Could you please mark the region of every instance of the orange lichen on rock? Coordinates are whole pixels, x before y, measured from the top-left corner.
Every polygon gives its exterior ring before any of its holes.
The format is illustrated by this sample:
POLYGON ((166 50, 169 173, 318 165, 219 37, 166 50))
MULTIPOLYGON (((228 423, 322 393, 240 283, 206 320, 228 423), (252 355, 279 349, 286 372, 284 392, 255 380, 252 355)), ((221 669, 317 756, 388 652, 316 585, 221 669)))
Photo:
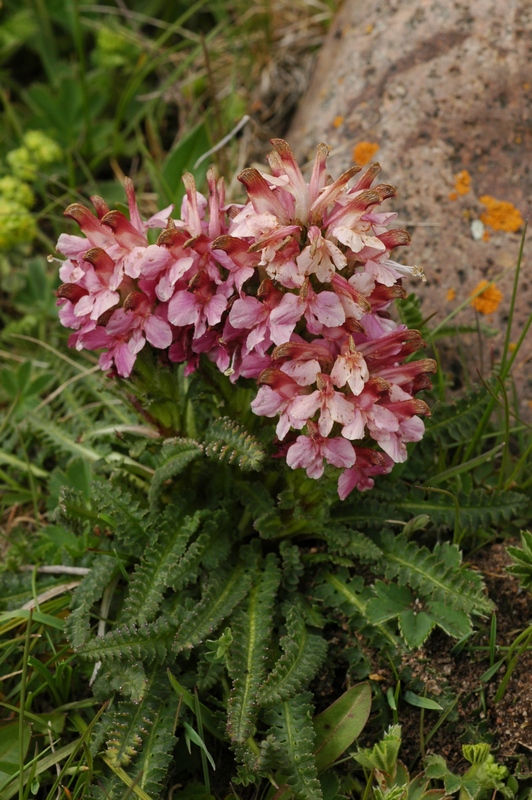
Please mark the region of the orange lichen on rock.
POLYGON ((446 295, 446 299, 449 303, 450 302, 454 301, 456 298, 456 292, 453 288, 449 288, 447 291, 446 295))
POLYGON ((332 124, 334 128, 339 128, 342 124, 345 118, 341 115, 339 115, 334 118, 332 124))
POLYGON ((482 280, 469 295, 477 295, 471 299, 470 303, 475 310, 484 315, 488 315, 495 312, 499 306, 503 298, 502 292, 497 288, 495 284, 486 280, 482 280))
POLYGON ((486 211, 481 214, 480 218, 484 224, 489 226, 493 229, 508 232, 516 232, 524 223, 522 216, 518 209, 510 202, 498 200, 490 195, 484 195, 479 198, 481 203, 486 206, 486 211))
POLYGON ((379 149, 379 144, 367 141, 360 141, 353 149, 352 157, 355 164, 362 166, 370 162, 373 157, 379 149))
POLYGON ((467 194, 470 190, 472 181, 471 176, 468 171, 464 169, 455 175, 455 189, 459 195, 463 195, 467 194))
POLYGON ((465 195, 470 191, 472 179, 468 171, 464 169, 454 176, 455 182, 455 190, 449 194, 449 200, 456 200, 461 195, 465 195))

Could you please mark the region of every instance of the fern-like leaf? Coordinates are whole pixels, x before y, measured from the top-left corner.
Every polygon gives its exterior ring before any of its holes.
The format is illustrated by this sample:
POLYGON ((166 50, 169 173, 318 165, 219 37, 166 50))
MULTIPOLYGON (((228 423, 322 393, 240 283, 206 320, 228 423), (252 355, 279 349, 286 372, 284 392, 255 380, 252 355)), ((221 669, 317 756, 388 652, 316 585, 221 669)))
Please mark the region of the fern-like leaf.
MULTIPOLYGON (((147 796, 154 798, 165 796, 162 791, 169 773, 169 768, 173 758, 173 750, 177 740, 173 733, 177 706, 177 698, 159 690, 152 697, 147 711, 149 716, 144 715, 143 720, 149 719, 149 724, 143 726, 146 732, 142 739, 142 748, 134 763, 130 772, 130 776, 133 780, 135 785, 144 791, 147 796)), ((158 681, 164 681, 161 674, 158 681)))
POLYGON ((95 696, 104 700, 117 693, 137 704, 143 700, 149 687, 144 666, 139 662, 135 663, 119 662, 113 661, 108 670, 103 665, 99 671, 93 687, 93 692, 95 696))
POLYGON ((150 504, 153 504, 158 496, 165 482, 180 473, 183 469, 203 452, 202 446, 197 442, 191 439, 183 438, 174 438, 165 441, 158 457, 157 466, 149 490, 149 498, 150 504))
MULTIPOLYGON (((517 513, 525 507, 528 501, 525 495, 510 491, 488 493, 480 491, 475 491, 468 494, 458 493, 457 498, 459 509, 459 516, 461 528, 474 530, 483 526, 496 525, 515 517, 517 513)), ((434 523, 444 525, 452 529, 455 521, 455 505, 452 498, 445 494, 431 494, 429 498, 420 490, 403 499, 397 499, 396 509, 404 511, 408 518, 422 514, 428 514, 434 523)))
POLYGON ((235 566, 225 579, 214 576, 206 588, 202 598, 183 620, 175 638, 173 648, 175 652, 191 649, 197 644, 213 633, 219 625, 233 610, 249 591, 252 578, 252 574, 242 563, 235 566))
POLYGON ((233 643, 231 648, 228 668, 233 682, 228 704, 227 727, 228 734, 233 742, 243 744, 252 734, 258 710, 257 699, 259 686, 264 677, 273 621, 273 610, 276 593, 280 583, 281 576, 276 557, 271 553, 266 559, 260 581, 251 589, 246 610, 242 609, 232 625, 233 643))
POLYGON ((482 389, 469 393, 465 397, 444 406, 438 406, 426 423, 425 440, 435 440, 443 444, 448 443, 466 442, 470 440, 477 429, 478 423, 489 401, 490 396, 486 389, 482 389))
MULTIPOLYGON (((395 498, 390 499, 390 490, 387 491, 386 496, 379 496, 377 487, 370 493, 358 493, 356 497, 350 496, 343 504, 341 510, 341 518, 332 516, 331 524, 338 527, 348 526, 354 530, 372 531, 379 530, 388 526, 387 520, 396 518, 395 498)), ((327 534, 327 528, 324 533, 327 534)))
POLYGON ((342 556, 351 556, 363 562, 368 562, 377 561, 382 557, 382 553, 378 547, 369 537, 358 531, 336 524, 332 520, 330 524, 324 532, 330 550, 342 556))
POLYGON ((28 424, 32 431, 41 436, 45 441, 53 446, 56 450, 77 456, 92 462, 99 461, 109 450, 109 446, 105 447, 104 451, 98 451, 85 444, 81 444, 77 439, 69 435, 67 430, 44 418, 44 416, 35 414, 30 412, 26 417, 26 424, 28 424))
POLYGON ((205 451, 208 456, 227 463, 236 463, 244 471, 260 470, 266 454, 257 439, 247 432, 245 428, 227 417, 223 417, 212 422, 206 434, 206 444, 205 451))
POLYGON ((272 709, 267 712, 267 721, 271 726, 269 734, 274 736, 280 746, 283 756, 283 760, 287 767, 282 767, 284 775, 276 775, 276 783, 288 785, 298 800, 322 800, 323 796, 320 783, 318 779, 315 758, 313 754, 315 736, 312 721, 313 708, 310 702, 311 693, 302 693, 272 709))
POLYGON ((425 337, 428 333, 422 311, 420 298, 416 294, 412 293, 405 298, 398 298, 396 302, 396 306, 401 322, 412 330, 417 330, 425 337))
POLYGON ((125 546, 133 546, 139 542, 144 546, 147 537, 146 534, 148 509, 142 507, 138 501, 134 500, 130 493, 112 484, 97 481, 92 484, 92 500, 101 517, 107 521, 117 539, 125 546))
POLYGON ((461 566, 461 554, 457 546, 447 543, 438 544, 432 553, 425 547, 419 546, 402 535, 396 536, 384 534, 380 542, 384 557, 382 562, 384 575, 390 579, 396 579, 400 585, 409 586, 431 601, 439 601, 467 614, 475 613, 484 615, 490 613, 493 608, 491 601, 486 597, 482 580, 478 574, 461 566))
POLYGON ((65 631, 68 639, 74 650, 79 650, 86 642, 90 635, 90 614, 92 606, 100 599, 114 572, 117 568, 116 559, 111 556, 101 556, 95 562, 91 570, 76 589, 73 595, 70 614, 65 623, 65 631))
POLYGON ((162 534, 159 541, 151 542, 144 552, 141 562, 136 567, 129 584, 127 597, 121 619, 125 622, 134 622, 138 625, 142 625, 154 618, 167 588, 176 582, 181 569, 180 560, 190 539, 197 530, 201 522, 201 512, 197 512, 193 517, 187 517, 180 522, 174 520, 173 526, 167 525, 170 529, 169 533, 162 534))
POLYGON ((267 679, 260 688, 259 699, 261 705, 268 706, 290 699, 309 684, 326 656, 327 644, 321 635, 310 633, 301 614, 296 607, 290 607, 287 617, 287 634, 281 638, 280 643, 283 652, 269 674, 267 679))
POLYGON ((119 701, 116 708, 109 712, 110 719, 107 725, 106 755, 110 764, 116 767, 129 765, 135 759, 134 772, 142 773, 139 779, 145 792, 147 784, 151 784, 151 790, 158 790, 167 771, 170 753, 176 741, 172 731, 177 705, 177 697, 167 688, 168 684, 163 673, 155 670, 150 677, 144 699, 139 703, 128 701, 119 701))
POLYGON ((94 637, 83 645, 78 651, 82 657, 90 661, 112 661, 119 660, 149 663, 155 660, 159 662, 163 661, 171 644, 172 636, 175 631, 164 618, 160 618, 153 623, 138 627, 133 624, 118 627, 101 637, 94 637))
POLYGON ((521 547, 509 546, 507 551, 514 563, 512 566, 507 567, 507 572, 517 577, 523 587, 532 590, 532 534, 528 531, 521 531, 521 547))

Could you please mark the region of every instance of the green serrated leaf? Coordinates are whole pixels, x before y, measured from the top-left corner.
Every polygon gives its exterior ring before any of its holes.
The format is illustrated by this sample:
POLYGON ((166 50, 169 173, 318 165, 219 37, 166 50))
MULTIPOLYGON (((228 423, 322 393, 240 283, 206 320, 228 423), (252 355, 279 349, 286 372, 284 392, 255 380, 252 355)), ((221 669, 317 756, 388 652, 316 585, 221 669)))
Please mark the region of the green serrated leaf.
POLYGON ((149 501, 152 506, 154 504, 165 482, 180 473, 183 469, 203 452, 202 446, 197 442, 191 439, 181 438, 173 438, 165 441, 158 457, 157 466, 150 485, 149 494, 149 501))
POLYGON ((272 628, 274 601, 281 578, 276 556, 270 554, 266 559, 263 571, 250 592, 247 608, 241 610, 232 623, 233 642, 230 651, 228 669, 232 682, 227 714, 227 731, 232 741, 242 745, 252 734, 258 712, 258 700, 259 687, 265 673, 272 628))
POLYGON ((271 727, 269 733, 278 741, 285 764, 282 768, 282 775, 275 775, 278 786, 287 784, 299 800, 323 800, 321 786, 318 779, 315 759, 313 753, 315 736, 311 716, 312 708, 309 693, 303 693, 269 710, 265 716, 271 727))
POLYGON ((289 609, 286 622, 287 632, 280 640, 280 645, 283 652, 271 669, 266 680, 260 688, 258 698, 261 705, 268 706, 290 698, 307 686, 314 676, 326 656, 327 644, 322 636, 310 632, 301 613, 296 607, 292 605, 289 609))
POLYGON ((432 617, 438 626, 442 628, 448 635, 458 639, 468 635, 471 630, 471 624, 467 615, 463 612, 453 608, 439 601, 431 601, 428 605, 432 617))
POLYGON ((402 612, 398 617, 399 628, 407 646, 413 649, 417 649, 421 647, 430 634, 435 625, 435 621, 430 615, 423 611, 415 611, 411 608, 402 612))
POLYGON ((245 428, 227 417, 215 420, 210 425, 205 438, 206 444, 205 451, 208 456, 227 463, 236 463, 244 471, 255 471, 260 469, 265 458, 265 452, 256 438, 247 432, 245 428))
POLYGON ((140 626, 154 619, 167 588, 175 584, 181 571, 181 559, 190 540, 201 524, 202 512, 196 512, 195 516, 182 519, 176 518, 171 514, 164 527, 168 530, 162 532, 160 539, 151 542, 150 547, 146 548, 142 560, 136 567, 128 585, 128 593, 120 620, 122 622, 133 622, 140 626))
POLYGON ((239 564, 230 572, 228 577, 224 580, 214 576, 196 607, 189 612, 179 629, 175 638, 173 648, 175 652, 191 649, 197 644, 212 634, 217 627, 247 594, 249 590, 252 578, 252 574, 243 564, 239 564))

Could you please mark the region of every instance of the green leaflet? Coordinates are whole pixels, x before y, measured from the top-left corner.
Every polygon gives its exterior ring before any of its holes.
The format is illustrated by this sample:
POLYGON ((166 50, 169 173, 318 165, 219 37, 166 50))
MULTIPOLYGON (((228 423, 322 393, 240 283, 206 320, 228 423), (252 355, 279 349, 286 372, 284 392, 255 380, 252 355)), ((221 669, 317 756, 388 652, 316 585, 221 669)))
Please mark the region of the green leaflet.
POLYGON ((357 496, 350 495, 344 502, 340 510, 341 513, 333 514, 331 518, 331 524, 337 527, 347 526, 353 530, 369 532, 379 531, 388 526, 387 520, 397 518, 396 501, 394 496, 390 501, 390 492, 384 497, 378 497, 376 488, 373 496, 369 493, 357 494, 357 496))
POLYGON ((311 694, 305 692, 267 711, 266 719, 270 726, 269 735, 273 735, 279 744, 283 763, 283 775, 275 774, 276 781, 280 786, 287 785, 299 800, 322 800, 323 797, 317 771, 315 758, 313 754, 315 735, 312 723, 312 706, 310 702, 311 694))
POLYGON ((132 621, 139 625, 149 622, 156 614, 167 588, 175 583, 180 573, 180 560, 190 539, 197 530, 201 522, 202 512, 198 511, 193 517, 187 517, 181 521, 172 519, 173 525, 167 523, 167 530, 162 533, 160 539, 152 543, 145 549, 143 557, 136 567, 128 587, 128 594, 120 620, 125 622, 132 621))
POLYGON ((436 546, 432 554, 428 549, 407 540, 404 535, 394 536, 386 534, 381 537, 380 543, 384 554, 383 571, 388 579, 396 578, 400 585, 408 585, 431 601, 439 601, 467 614, 488 614, 494 606, 484 594, 482 579, 478 574, 461 566, 461 553, 455 544, 444 543, 436 546))
MULTIPOLYGON (((522 494, 507 491, 490 493, 479 491, 475 491, 468 494, 459 493, 457 497, 461 529, 476 529, 483 526, 495 525, 515 517, 518 512, 523 510, 527 503, 526 497, 522 494)), ((428 498, 424 492, 413 492, 408 498, 397 500, 396 508, 401 509, 409 515, 429 514, 434 524, 442 524, 452 528, 454 524, 455 508, 452 498, 444 494, 431 494, 428 498)))
POLYGON ((137 704, 143 700, 149 687, 145 670, 140 662, 132 663, 112 661, 107 670, 102 666, 98 673, 94 686, 95 693, 99 696, 109 696, 118 692, 124 698, 129 698, 133 703, 137 704))
POLYGON ((158 456, 158 463, 149 488, 149 499, 150 505, 153 505, 158 497, 165 482, 178 474, 190 463, 204 452, 202 445, 192 439, 182 438, 174 438, 165 441, 158 456))
POLYGON ((42 435, 44 439, 54 447, 64 452, 70 453, 92 462, 100 460, 109 450, 108 446, 104 447, 100 445, 101 449, 97 451, 90 447, 79 443, 76 438, 71 438, 65 429, 46 419, 42 416, 38 416, 30 412, 26 418, 32 430, 42 435))
POLYGON ((242 563, 235 566, 224 581, 218 576, 213 577, 207 587, 201 599, 185 618, 176 634, 173 645, 174 652, 178 653, 184 650, 189 650, 215 631, 218 626, 247 594, 251 583, 252 574, 242 563))
POLYGON ((424 323, 425 319, 421 309, 421 305, 420 298, 416 295, 412 293, 405 298, 399 298, 396 302, 397 309, 401 322, 409 328, 413 330, 417 330, 421 333, 423 337, 427 336, 429 332, 424 323))
POLYGON ((259 470, 265 457, 265 453, 257 439, 247 432, 245 428, 227 417, 223 417, 212 422, 207 431, 205 439, 206 443, 205 452, 209 457, 228 463, 236 463, 244 471, 259 470))
POLYGON ((367 613, 367 606, 372 597, 372 593, 369 587, 365 587, 361 578, 350 580, 346 570, 341 569, 335 574, 329 572, 324 575, 325 583, 318 587, 316 594, 333 607, 337 607, 356 621, 358 629, 363 631, 369 640, 373 642, 377 641, 382 648, 398 648, 400 640, 385 623, 373 624, 367 613))
POLYGON ((518 577, 522 586, 532 591, 532 534, 528 531, 521 531, 521 547, 511 546, 506 549, 512 559, 513 565, 506 568, 509 573, 518 577))
POLYGON ((178 699, 170 690, 162 672, 153 671, 148 681, 145 696, 142 702, 120 701, 102 718, 102 729, 106 731, 106 742, 105 746, 107 761, 113 768, 128 766, 128 774, 147 795, 157 796, 167 773, 171 757, 171 753, 176 741, 173 731, 178 699))
POLYGON ((432 417, 428 418, 426 425, 425 439, 434 439, 441 443, 458 442, 466 442, 471 439, 477 428, 480 419, 490 399, 489 393, 483 387, 477 391, 471 393, 453 403, 449 403, 444 406, 439 406, 432 417))
POLYGON ((101 481, 95 481, 92 485, 92 504, 98 510, 98 514, 107 520, 115 536, 126 546, 134 546, 140 542, 144 546, 146 535, 146 519, 149 509, 141 507, 138 501, 134 500, 130 493, 109 483, 105 483, 101 481))
POLYGON ((153 797, 161 796, 162 790, 168 775, 169 768, 172 762, 176 738, 173 733, 177 707, 177 703, 171 695, 157 693, 154 699, 155 708, 150 717, 151 724, 148 728, 148 732, 142 743, 142 749, 134 764, 131 777, 137 781, 137 786, 145 791, 148 796, 153 797))
POLYGON ((367 616, 375 625, 393 619, 397 619, 400 631, 408 647, 417 650, 425 641, 435 626, 439 626, 448 634, 458 639, 468 634, 471 628, 467 614, 443 603, 431 602, 422 605, 408 588, 394 583, 385 583, 381 581, 376 581, 373 588, 376 595, 367 605, 367 616))
POLYGON ((149 663, 155 660, 162 661, 170 647, 173 630, 164 618, 160 618, 153 623, 138 627, 133 624, 120 626, 101 637, 96 637, 85 643, 79 652, 82 657, 91 661, 112 661, 116 660, 131 661, 141 661, 149 663))
POLYGON ((355 760, 365 768, 371 770, 375 769, 388 775, 393 775, 397 762, 399 751, 401 744, 401 727, 398 725, 393 725, 388 728, 381 741, 377 742, 372 748, 368 748, 361 750, 354 756, 355 760))
POLYGON ((90 612, 92 607, 100 598, 105 588, 110 581, 114 572, 117 568, 115 557, 103 555, 97 558, 89 572, 74 592, 71 606, 72 610, 65 622, 65 630, 69 641, 74 650, 79 650, 86 642, 90 634, 90 612))
POLYGON ((211 538, 207 532, 201 532, 197 538, 189 546, 181 557, 176 567, 172 572, 172 579, 169 585, 174 592, 178 592, 184 587, 197 580, 200 569, 205 552, 211 543, 211 538))
POLYGON ((324 534, 331 550, 343 556, 351 556, 356 558, 363 562, 367 562, 378 561, 382 556, 380 548, 367 536, 360 532, 338 524, 331 520, 329 525, 324 529, 324 534))
POLYGON ((242 744, 252 735, 258 711, 257 697, 260 684, 264 676, 273 623, 273 607, 281 577, 277 557, 271 553, 265 560, 264 568, 259 580, 250 592, 247 608, 240 611, 232 625, 233 641, 228 662, 229 674, 232 680, 232 687, 228 703, 227 724, 227 732, 234 743, 242 744))
POLYGON ((314 727, 316 734, 316 746, 315 753, 317 770, 321 772, 340 757, 359 735, 363 729, 369 716, 371 705, 371 689, 368 683, 363 683, 351 687, 328 708, 314 718, 314 727))
POLYGON ((281 638, 280 643, 283 652, 271 670, 266 681, 261 685, 259 693, 259 701, 261 705, 268 706, 287 700, 306 687, 315 675, 326 655, 327 644, 321 635, 310 633, 301 614, 296 607, 290 607, 287 617, 287 634, 281 638))

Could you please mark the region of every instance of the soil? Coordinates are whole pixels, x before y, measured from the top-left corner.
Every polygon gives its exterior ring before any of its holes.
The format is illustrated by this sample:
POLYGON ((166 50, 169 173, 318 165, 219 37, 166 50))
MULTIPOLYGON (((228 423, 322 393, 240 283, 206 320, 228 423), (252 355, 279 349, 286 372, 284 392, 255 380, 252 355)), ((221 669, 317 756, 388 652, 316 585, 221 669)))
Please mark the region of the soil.
MULTIPOLYGON (((520 656, 501 700, 495 705, 494 698, 507 668, 506 660, 488 681, 480 679, 490 666, 489 655, 490 623, 489 619, 460 654, 452 655, 453 642, 442 633, 433 634, 423 649, 404 657, 400 674, 403 679, 410 676, 417 694, 422 694, 424 687, 428 696, 447 707, 451 698, 457 703, 445 721, 427 743, 431 732, 442 712, 424 711, 425 753, 433 752, 446 757, 450 769, 461 773, 468 765, 462 756, 461 745, 469 742, 490 741, 497 761, 508 766, 517 777, 532 777, 532 647, 520 656)), ((517 579, 507 573, 505 568, 511 563, 504 544, 496 543, 476 554, 469 561, 470 566, 483 574, 489 595, 496 605, 497 645, 494 662, 504 657, 505 650, 527 626, 532 625, 532 593, 522 589, 517 579)), ((399 712, 403 741, 401 757, 406 764, 413 764, 420 751, 420 709, 403 703, 399 712)), ((384 694, 390 685, 395 689, 395 679, 388 670, 379 670, 384 680, 379 685, 384 694)))

